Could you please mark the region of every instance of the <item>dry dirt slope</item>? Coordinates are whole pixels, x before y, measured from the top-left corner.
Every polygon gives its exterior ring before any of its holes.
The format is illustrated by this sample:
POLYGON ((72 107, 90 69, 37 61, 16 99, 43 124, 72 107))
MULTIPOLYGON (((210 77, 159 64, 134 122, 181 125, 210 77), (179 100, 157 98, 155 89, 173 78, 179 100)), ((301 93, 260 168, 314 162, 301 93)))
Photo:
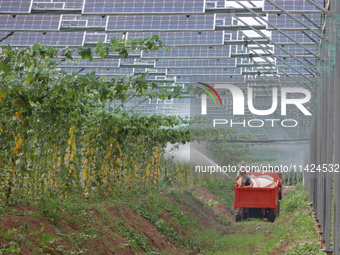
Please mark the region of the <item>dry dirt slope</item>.
MULTIPOLYGON (((239 240, 243 240, 243 247, 251 250, 257 254, 285 254, 296 245, 293 234, 289 230, 293 220, 303 214, 307 216, 308 208, 302 208, 287 218, 279 220, 273 224, 253 221, 234 223, 232 213, 222 204, 220 200, 205 188, 195 188, 190 191, 169 190, 132 198, 127 200, 112 201, 104 203, 84 203, 70 207, 66 205, 60 206, 56 213, 50 207, 48 212, 51 217, 42 217, 38 209, 24 204, 8 207, 2 214, 0 209, 0 249, 5 254, 145 254, 151 255, 164 254, 236 254, 239 240), (276 243, 268 244, 273 238, 277 239, 276 243), (283 232, 276 232, 280 227, 283 232), (264 250, 263 245, 269 246, 264 250)), ((300 243, 312 243, 312 239, 305 237, 300 243)), ((291 190, 286 189, 285 196, 291 190)))
MULTIPOLYGON (((223 231, 223 225, 212 210, 203 202, 211 200, 218 201, 216 197, 204 188, 196 188, 193 193, 185 192, 179 193, 174 196, 164 193, 161 197, 163 207, 157 215, 157 222, 147 213, 131 206, 120 204, 115 202, 96 205, 90 205, 76 209, 60 208, 60 215, 55 215, 51 218, 41 216, 36 208, 22 204, 9 207, 5 210, 5 214, 0 215, 0 247, 4 254, 16 254, 15 249, 20 254, 26 255, 33 254, 145 254, 152 251, 159 254, 198 254, 205 248, 203 243, 200 249, 196 247, 195 242, 192 238, 192 232, 196 231, 193 225, 198 229, 211 229, 223 231), (194 223, 187 223, 186 216, 190 216, 194 223), (197 197, 203 197, 201 202, 197 197)), ((221 202, 213 209, 219 214, 231 219, 232 215, 221 202)))

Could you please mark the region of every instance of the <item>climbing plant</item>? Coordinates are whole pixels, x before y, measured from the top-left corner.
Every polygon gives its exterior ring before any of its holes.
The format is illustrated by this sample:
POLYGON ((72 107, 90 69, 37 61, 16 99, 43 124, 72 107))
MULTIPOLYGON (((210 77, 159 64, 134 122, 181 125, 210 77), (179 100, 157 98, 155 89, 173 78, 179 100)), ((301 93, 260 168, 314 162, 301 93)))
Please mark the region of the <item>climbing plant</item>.
POLYGON ((107 44, 99 43, 95 49, 87 48, 55 48, 37 44, 22 50, 14 49, 9 46, 3 47, 0 57, 0 107, 1 111, 0 126, 0 205, 35 201, 43 197, 52 196, 67 200, 71 194, 77 193, 84 196, 103 196, 134 189, 158 187, 162 177, 162 154, 167 143, 186 143, 189 139, 189 130, 185 128, 173 129, 187 121, 179 117, 156 114, 152 115, 145 115, 125 109, 124 103, 131 98, 167 98, 180 97, 182 93, 180 86, 171 91, 157 88, 157 84, 149 83, 144 75, 127 75, 111 79, 99 76, 94 72, 83 75, 75 73, 69 74, 58 67, 67 60, 77 62, 80 57, 90 62, 94 57, 104 58, 109 55, 118 55, 126 58, 131 52, 143 50, 157 50, 164 45, 157 36, 145 39, 123 40, 113 39, 107 44))

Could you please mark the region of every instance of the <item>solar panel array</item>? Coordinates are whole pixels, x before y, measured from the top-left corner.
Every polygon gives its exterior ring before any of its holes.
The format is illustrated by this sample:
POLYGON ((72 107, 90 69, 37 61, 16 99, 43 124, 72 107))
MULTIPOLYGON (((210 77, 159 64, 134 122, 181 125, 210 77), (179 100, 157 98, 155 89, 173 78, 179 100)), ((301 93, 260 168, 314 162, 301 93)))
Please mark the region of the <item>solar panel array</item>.
POLYGON ((181 13, 185 14, 189 13, 204 13, 204 0, 168 0, 164 1, 154 0, 142 0, 144 1, 136 0, 113 1, 103 0, 85 0, 82 12, 85 14, 164 14, 181 13))
POLYGON ((32 5, 32 0, 18 0, 14 1, 10 0, 3 0, 1 1, 0 2, 0 13, 9 14, 13 14, 26 13, 26 14, 30 13, 32 5))
MULTIPOLYGON (((99 0, 3 0, 0 3, 0 46, 9 44, 15 47, 24 47, 39 43, 60 47, 69 46, 73 47, 86 46, 93 47, 100 41, 107 43, 114 37, 121 39, 147 38, 157 34, 168 48, 153 52, 135 52, 127 60, 118 56, 102 59, 96 55, 93 61, 83 60, 64 62, 60 67, 68 73, 74 72, 80 75, 95 71, 100 75, 112 77, 128 74, 147 74, 148 80, 163 84, 171 83, 185 87, 196 82, 205 82, 218 87, 218 84, 234 84, 243 89, 248 87, 261 88, 266 96, 256 98, 255 102, 265 109, 271 106, 270 93, 272 86, 284 87, 291 86, 313 88, 313 80, 319 64, 318 51, 322 33, 323 0, 266 0, 262 1, 220 0, 125 0, 119 1, 99 0)), ((160 112, 183 115, 189 114, 182 102, 176 100, 160 101, 149 100, 135 108, 147 112, 160 112)), ((277 139, 288 136, 284 131, 280 130, 276 132, 259 129, 258 139, 277 139)), ((310 133, 291 130, 288 137, 299 138, 308 137, 310 133)), ((222 110, 209 103, 208 108, 220 115, 222 110)), ((291 112, 292 117, 301 117, 297 109, 291 112)), ((231 98, 228 92, 222 100, 230 103, 231 98)), ((304 127, 307 131, 311 123, 307 121, 304 127)), ((255 116, 247 112, 248 119, 255 116)), ((136 103, 132 100, 130 103, 133 108, 136 103)))
POLYGON ((191 15, 187 17, 186 15, 110 15, 106 27, 107 31, 121 32, 132 31, 214 31, 214 26, 215 16, 212 14, 208 14, 206 15, 191 15))

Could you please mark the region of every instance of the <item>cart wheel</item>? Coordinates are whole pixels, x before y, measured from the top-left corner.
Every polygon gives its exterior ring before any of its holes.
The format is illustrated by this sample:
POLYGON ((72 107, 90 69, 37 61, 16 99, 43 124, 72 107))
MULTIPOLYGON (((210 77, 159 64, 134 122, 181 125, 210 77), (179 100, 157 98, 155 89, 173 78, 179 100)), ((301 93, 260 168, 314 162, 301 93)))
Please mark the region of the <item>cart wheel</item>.
POLYGON ((244 217, 244 209, 242 208, 236 208, 235 215, 235 222, 240 222, 244 217))
POLYGON ((283 199, 282 198, 282 192, 280 190, 279 195, 279 200, 283 199))
POLYGON ((241 215, 237 214, 235 216, 235 222, 240 222, 242 218, 241 215))
POLYGON ((275 213, 274 209, 270 209, 268 210, 268 214, 267 216, 268 222, 274 222, 276 218, 276 211, 275 213))
POLYGON ((277 216, 278 218, 280 214, 280 202, 278 201, 276 214, 277 216))

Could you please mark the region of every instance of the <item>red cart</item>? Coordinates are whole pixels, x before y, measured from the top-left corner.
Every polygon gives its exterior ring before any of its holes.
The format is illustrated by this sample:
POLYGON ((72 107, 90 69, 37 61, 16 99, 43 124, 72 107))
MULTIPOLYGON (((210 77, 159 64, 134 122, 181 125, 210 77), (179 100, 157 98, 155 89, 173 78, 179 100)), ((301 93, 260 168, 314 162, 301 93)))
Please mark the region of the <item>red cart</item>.
POLYGON ((235 217, 235 221, 241 221, 242 219, 255 218, 266 218, 270 222, 274 222, 276 218, 279 214, 279 205, 280 207, 279 199, 283 196, 281 196, 283 181, 282 177, 282 173, 272 173, 264 172, 262 173, 247 173, 247 175, 252 176, 261 177, 261 175, 265 175, 270 176, 274 179, 274 183, 269 187, 240 187, 236 184, 234 187, 235 199, 234 203, 235 217))

